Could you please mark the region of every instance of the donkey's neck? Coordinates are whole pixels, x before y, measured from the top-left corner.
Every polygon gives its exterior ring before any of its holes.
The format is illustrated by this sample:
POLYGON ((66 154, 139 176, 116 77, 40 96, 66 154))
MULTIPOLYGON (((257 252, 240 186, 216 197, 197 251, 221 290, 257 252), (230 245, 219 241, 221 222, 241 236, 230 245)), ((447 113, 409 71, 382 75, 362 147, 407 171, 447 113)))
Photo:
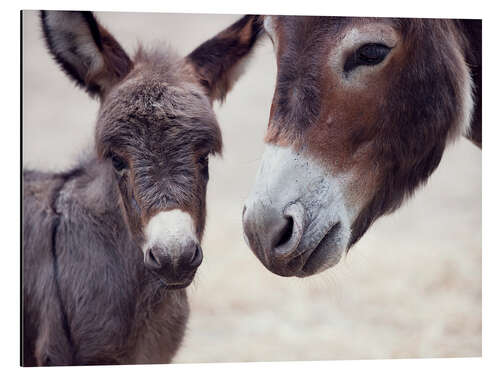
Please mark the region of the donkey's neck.
POLYGON ((76 167, 64 174, 67 178, 65 186, 61 193, 68 191, 93 215, 108 214, 114 212, 118 215, 122 216, 119 205, 119 196, 112 166, 108 162, 99 160, 93 152, 76 167))
POLYGON ((89 232, 90 237, 95 230, 101 230, 102 236, 107 237, 106 243, 113 244, 123 252, 133 253, 133 249, 137 249, 137 245, 133 243, 120 204, 120 197, 114 171, 109 162, 99 160, 95 153, 91 153, 75 167, 59 175, 64 181, 57 195, 55 206, 56 211, 64 216, 73 217, 76 209, 81 218, 75 216, 72 220, 88 221, 102 223, 101 228, 87 227, 81 229, 89 232))

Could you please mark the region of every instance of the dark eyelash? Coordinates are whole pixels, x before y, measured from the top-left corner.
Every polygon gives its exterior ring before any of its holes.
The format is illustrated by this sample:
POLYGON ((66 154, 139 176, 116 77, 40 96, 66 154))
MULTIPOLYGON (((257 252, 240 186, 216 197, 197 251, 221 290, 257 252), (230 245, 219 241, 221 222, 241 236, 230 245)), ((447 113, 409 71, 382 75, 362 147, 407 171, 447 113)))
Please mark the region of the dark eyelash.
POLYGON ((198 160, 198 162, 204 164, 208 162, 208 155, 202 155, 198 160))
POLYGON ((372 43, 368 43, 359 48, 352 54, 349 57, 346 61, 344 67, 344 71, 348 72, 354 69, 359 66, 367 66, 376 65, 382 62, 386 57, 391 50, 391 48, 386 46, 382 44, 372 43))
POLYGON ((119 172, 127 168, 128 168, 128 164, 126 161, 126 160, 114 153, 111 153, 110 158, 112 164, 114 168, 117 172, 119 172))
POLYGON ((198 160, 199 165, 200 163, 201 168, 201 172, 208 180, 208 171, 209 173, 208 166, 208 154, 204 155, 202 155, 198 160))

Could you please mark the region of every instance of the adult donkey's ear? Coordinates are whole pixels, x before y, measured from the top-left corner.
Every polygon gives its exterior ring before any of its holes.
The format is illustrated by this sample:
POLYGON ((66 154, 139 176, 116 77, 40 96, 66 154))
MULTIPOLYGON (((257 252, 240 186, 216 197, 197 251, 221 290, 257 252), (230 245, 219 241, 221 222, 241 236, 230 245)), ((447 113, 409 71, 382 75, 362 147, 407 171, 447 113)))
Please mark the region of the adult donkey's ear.
POLYGON ((44 36, 49 50, 57 62, 67 74, 71 78, 80 86, 84 88, 91 96, 98 95, 102 98, 110 88, 123 78, 132 69, 132 63, 124 50, 108 31, 97 22, 92 12, 58 11, 41 11, 40 15, 44 36))
POLYGON ((202 85, 207 89, 209 95, 212 100, 216 99, 223 100, 225 96, 232 87, 242 71, 242 63, 249 54, 262 32, 262 16, 254 15, 247 15, 242 17, 233 24, 212 38, 202 44, 189 54, 186 59, 194 68, 202 85))

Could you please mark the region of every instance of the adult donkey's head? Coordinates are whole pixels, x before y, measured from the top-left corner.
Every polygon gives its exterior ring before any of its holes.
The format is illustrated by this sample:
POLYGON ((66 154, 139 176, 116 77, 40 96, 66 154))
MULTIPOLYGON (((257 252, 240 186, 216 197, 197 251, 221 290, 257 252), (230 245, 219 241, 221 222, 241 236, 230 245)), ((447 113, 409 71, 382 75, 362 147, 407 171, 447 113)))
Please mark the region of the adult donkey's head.
POLYGON ((266 16, 263 25, 274 46, 278 67, 277 81, 266 139, 267 143, 254 189, 245 206, 243 220, 247 241, 256 255, 269 270, 283 276, 306 276, 317 273, 336 264, 343 253, 355 243, 379 216, 393 211, 425 181, 439 164, 446 144, 463 133, 480 146, 481 140, 480 86, 481 82, 481 21, 315 17, 290 17, 266 16))
POLYGON ((110 178, 115 179, 118 199, 131 237, 143 249, 145 266, 160 274, 171 287, 183 287, 190 283, 203 258, 200 245, 205 223, 205 203, 208 178, 208 155, 220 152, 222 146, 221 133, 212 108, 213 99, 223 99, 234 83, 241 60, 247 56, 261 29, 260 17, 246 16, 197 48, 184 59, 168 51, 139 49, 132 60, 109 32, 98 23, 91 12, 43 11, 41 15, 43 30, 49 50, 66 74, 91 95, 99 98, 100 104, 95 135, 97 155, 108 167, 110 178))

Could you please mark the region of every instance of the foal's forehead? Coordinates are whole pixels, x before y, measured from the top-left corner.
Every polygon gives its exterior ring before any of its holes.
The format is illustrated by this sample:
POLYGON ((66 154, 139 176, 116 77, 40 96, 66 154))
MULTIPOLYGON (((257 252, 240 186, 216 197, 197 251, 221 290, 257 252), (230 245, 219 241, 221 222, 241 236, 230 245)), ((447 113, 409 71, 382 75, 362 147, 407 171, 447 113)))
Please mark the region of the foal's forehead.
POLYGON ((169 143, 173 146, 177 143, 185 143, 189 139, 193 139, 193 145, 216 152, 220 151, 222 141, 218 124, 209 100, 200 87, 188 79, 182 79, 181 75, 165 70, 165 66, 153 65, 138 63, 124 81, 114 88, 104 100, 99 117, 99 128, 102 135, 101 139, 119 139, 122 144, 125 137, 156 139, 157 144, 169 143))
POLYGON ((133 78, 123 84, 120 88, 117 94, 127 107, 124 113, 151 120, 166 120, 179 119, 195 121, 205 120, 211 124, 213 121, 213 112, 209 101, 199 88, 192 84, 188 83, 179 83, 166 80, 154 75, 150 76, 142 75, 135 79, 133 78))

